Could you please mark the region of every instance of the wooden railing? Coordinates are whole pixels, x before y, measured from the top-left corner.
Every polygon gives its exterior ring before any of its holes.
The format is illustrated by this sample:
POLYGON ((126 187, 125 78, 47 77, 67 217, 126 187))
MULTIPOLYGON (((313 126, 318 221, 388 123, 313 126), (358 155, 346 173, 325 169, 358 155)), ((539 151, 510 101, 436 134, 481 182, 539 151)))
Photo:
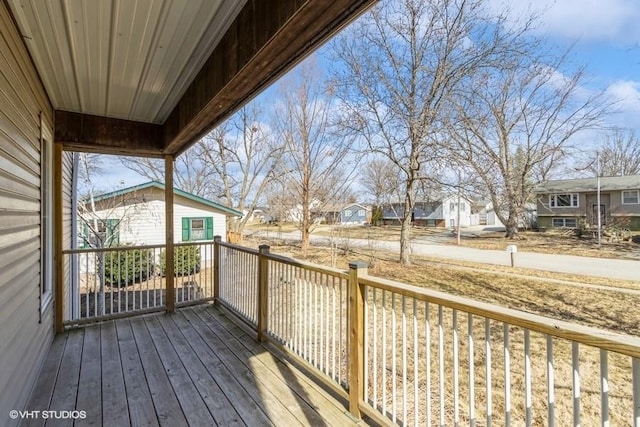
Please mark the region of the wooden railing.
MULTIPOLYGON (((167 279, 165 273, 165 245, 142 245, 132 246, 68 250, 63 251, 64 264, 69 270, 69 281, 66 285, 65 303, 68 308, 64 322, 66 326, 97 320, 164 310, 167 304, 167 279)), ((195 303, 214 299, 213 241, 174 244, 174 298, 177 306, 195 303)))
POLYGON ((363 413, 382 423, 437 425, 630 425, 640 427, 640 339, 582 326, 370 276, 363 264, 353 263, 347 273, 271 254, 267 245, 256 251, 216 242, 216 251, 224 249, 235 264, 229 264, 221 255, 219 270, 219 300, 254 326, 259 340, 270 340, 308 366, 313 374, 349 400, 349 410, 358 417, 363 413))

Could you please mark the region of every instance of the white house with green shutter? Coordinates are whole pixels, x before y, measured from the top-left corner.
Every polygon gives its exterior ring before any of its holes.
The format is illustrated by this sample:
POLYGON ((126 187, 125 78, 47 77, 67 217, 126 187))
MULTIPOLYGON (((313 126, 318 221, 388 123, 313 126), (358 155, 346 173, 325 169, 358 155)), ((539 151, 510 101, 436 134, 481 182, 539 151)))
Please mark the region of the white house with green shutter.
MULTIPOLYGON (((145 245, 165 244, 165 217, 164 184, 156 181, 145 183, 94 197, 95 210, 87 203, 80 205, 78 240, 78 247, 117 246, 128 244, 145 245)), ((176 242, 194 242, 213 239, 214 235, 220 235, 225 240, 228 217, 242 217, 242 212, 178 189, 174 189, 174 237, 176 242)))

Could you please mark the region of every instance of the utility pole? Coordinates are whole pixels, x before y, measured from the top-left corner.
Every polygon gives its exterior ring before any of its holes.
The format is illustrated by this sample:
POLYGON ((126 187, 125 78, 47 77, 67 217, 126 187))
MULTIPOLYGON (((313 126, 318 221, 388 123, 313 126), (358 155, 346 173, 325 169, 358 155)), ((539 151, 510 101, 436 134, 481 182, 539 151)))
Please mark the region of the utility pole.
POLYGON ((601 244, 602 230, 602 225, 601 202, 601 191, 600 174, 601 176, 600 167, 600 156, 599 151, 596 152, 597 156, 597 216, 598 216, 597 220, 598 246, 602 245, 601 244))

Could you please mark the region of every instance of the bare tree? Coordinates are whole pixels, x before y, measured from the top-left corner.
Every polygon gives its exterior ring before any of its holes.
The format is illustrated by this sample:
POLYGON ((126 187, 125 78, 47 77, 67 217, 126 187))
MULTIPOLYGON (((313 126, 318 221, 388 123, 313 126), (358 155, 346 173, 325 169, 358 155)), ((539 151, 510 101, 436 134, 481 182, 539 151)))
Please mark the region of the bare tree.
POLYGON ((220 182, 224 202, 247 214, 240 220, 232 223, 233 231, 241 233, 252 212, 264 195, 266 187, 273 179, 286 145, 273 135, 269 126, 262 121, 263 116, 260 105, 255 101, 241 109, 231 119, 215 129, 195 147, 196 154, 201 161, 206 172, 207 182, 220 182))
MULTIPOLYGON (((276 167, 284 150, 284 144, 272 136, 270 128, 264 121, 260 105, 255 101, 241 109, 233 116, 212 131, 188 150, 176 158, 175 177, 176 187, 196 195, 212 200, 220 200, 225 204, 247 213, 242 219, 229 223, 233 231, 241 233, 252 212, 263 196, 266 186, 273 177, 276 167)), ((126 167, 152 180, 164 180, 164 162, 153 159, 123 158, 122 162, 126 167)))
POLYGON ((601 118, 605 115, 609 106, 598 93, 584 95, 581 86, 585 76, 582 69, 570 74, 562 74, 567 59, 565 55, 558 57, 539 53, 540 40, 533 40, 529 46, 518 53, 514 52, 502 64, 467 81, 457 100, 456 121, 449 127, 451 140, 455 142, 451 155, 472 167, 489 192, 496 214, 506 227, 506 238, 518 238, 519 218, 524 216, 525 205, 530 201, 537 178, 545 177, 560 161, 570 147, 571 137, 584 130, 597 127, 601 118))
MULTIPOLYGON (((616 128, 606 135, 606 139, 598 149, 600 157, 600 172, 601 176, 623 176, 640 174, 640 140, 633 130, 629 130, 616 128)), ((593 153, 588 160, 588 169, 594 176, 597 172, 597 162, 593 153)))
MULTIPOLYGON (((199 156, 197 148, 203 143, 200 141, 175 159, 174 176, 174 183, 175 187, 192 194, 212 200, 217 200, 217 196, 222 193, 222 188, 218 182, 207 180, 208 172, 206 166, 199 156)), ((121 157, 121 164, 130 170, 152 181, 165 182, 164 160, 151 158, 121 157)))
POLYGON ((384 1, 346 31, 334 45, 335 56, 340 65, 335 72, 336 93, 343 101, 345 119, 342 123, 345 130, 350 130, 365 137, 371 151, 386 156, 401 171, 403 179, 402 189, 404 204, 400 242, 400 260, 402 264, 410 264, 410 231, 412 212, 415 205, 417 184, 422 180, 435 177, 443 163, 436 161, 442 151, 442 125, 448 104, 460 83, 481 69, 499 61, 505 51, 516 48, 513 41, 514 35, 506 30, 501 17, 487 18, 482 0, 401 0, 397 1, 384 1))
POLYGON ((312 62, 307 61, 282 83, 283 102, 278 113, 279 119, 279 132, 286 147, 280 166, 281 180, 286 183, 283 188, 291 192, 289 199, 294 200, 301 210, 300 226, 303 251, 306 255, 313 220, 311 211, 315 203, 319 205, 337 199, 349 186, 354 168, 348 169, 346 158, 350 148, 348 139, 331 133, 332 115, 332 106, 324 88, 321 84, 317 69, 312 62))

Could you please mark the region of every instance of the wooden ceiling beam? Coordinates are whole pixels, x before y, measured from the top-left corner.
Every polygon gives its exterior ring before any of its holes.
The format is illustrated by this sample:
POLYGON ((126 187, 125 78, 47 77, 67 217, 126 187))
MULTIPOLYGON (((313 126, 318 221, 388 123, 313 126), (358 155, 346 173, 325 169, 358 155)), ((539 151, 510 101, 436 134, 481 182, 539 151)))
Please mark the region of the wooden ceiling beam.
POLYGON ((54 140, 61 143, 66 151, 94 152, 103 154, 124 155, 131 155, 145 157, 163 157, 163 125, 131 121, 71 112, 55 110, 54 140))
POLYGON ((164 154, 180 154, 217 124, 229 116, 306 56, 336 32, 370 7, 377 0, 280 0, 276 2, 269 0, 248 0, 246 4, 168 118, 164 125, 164 154))

